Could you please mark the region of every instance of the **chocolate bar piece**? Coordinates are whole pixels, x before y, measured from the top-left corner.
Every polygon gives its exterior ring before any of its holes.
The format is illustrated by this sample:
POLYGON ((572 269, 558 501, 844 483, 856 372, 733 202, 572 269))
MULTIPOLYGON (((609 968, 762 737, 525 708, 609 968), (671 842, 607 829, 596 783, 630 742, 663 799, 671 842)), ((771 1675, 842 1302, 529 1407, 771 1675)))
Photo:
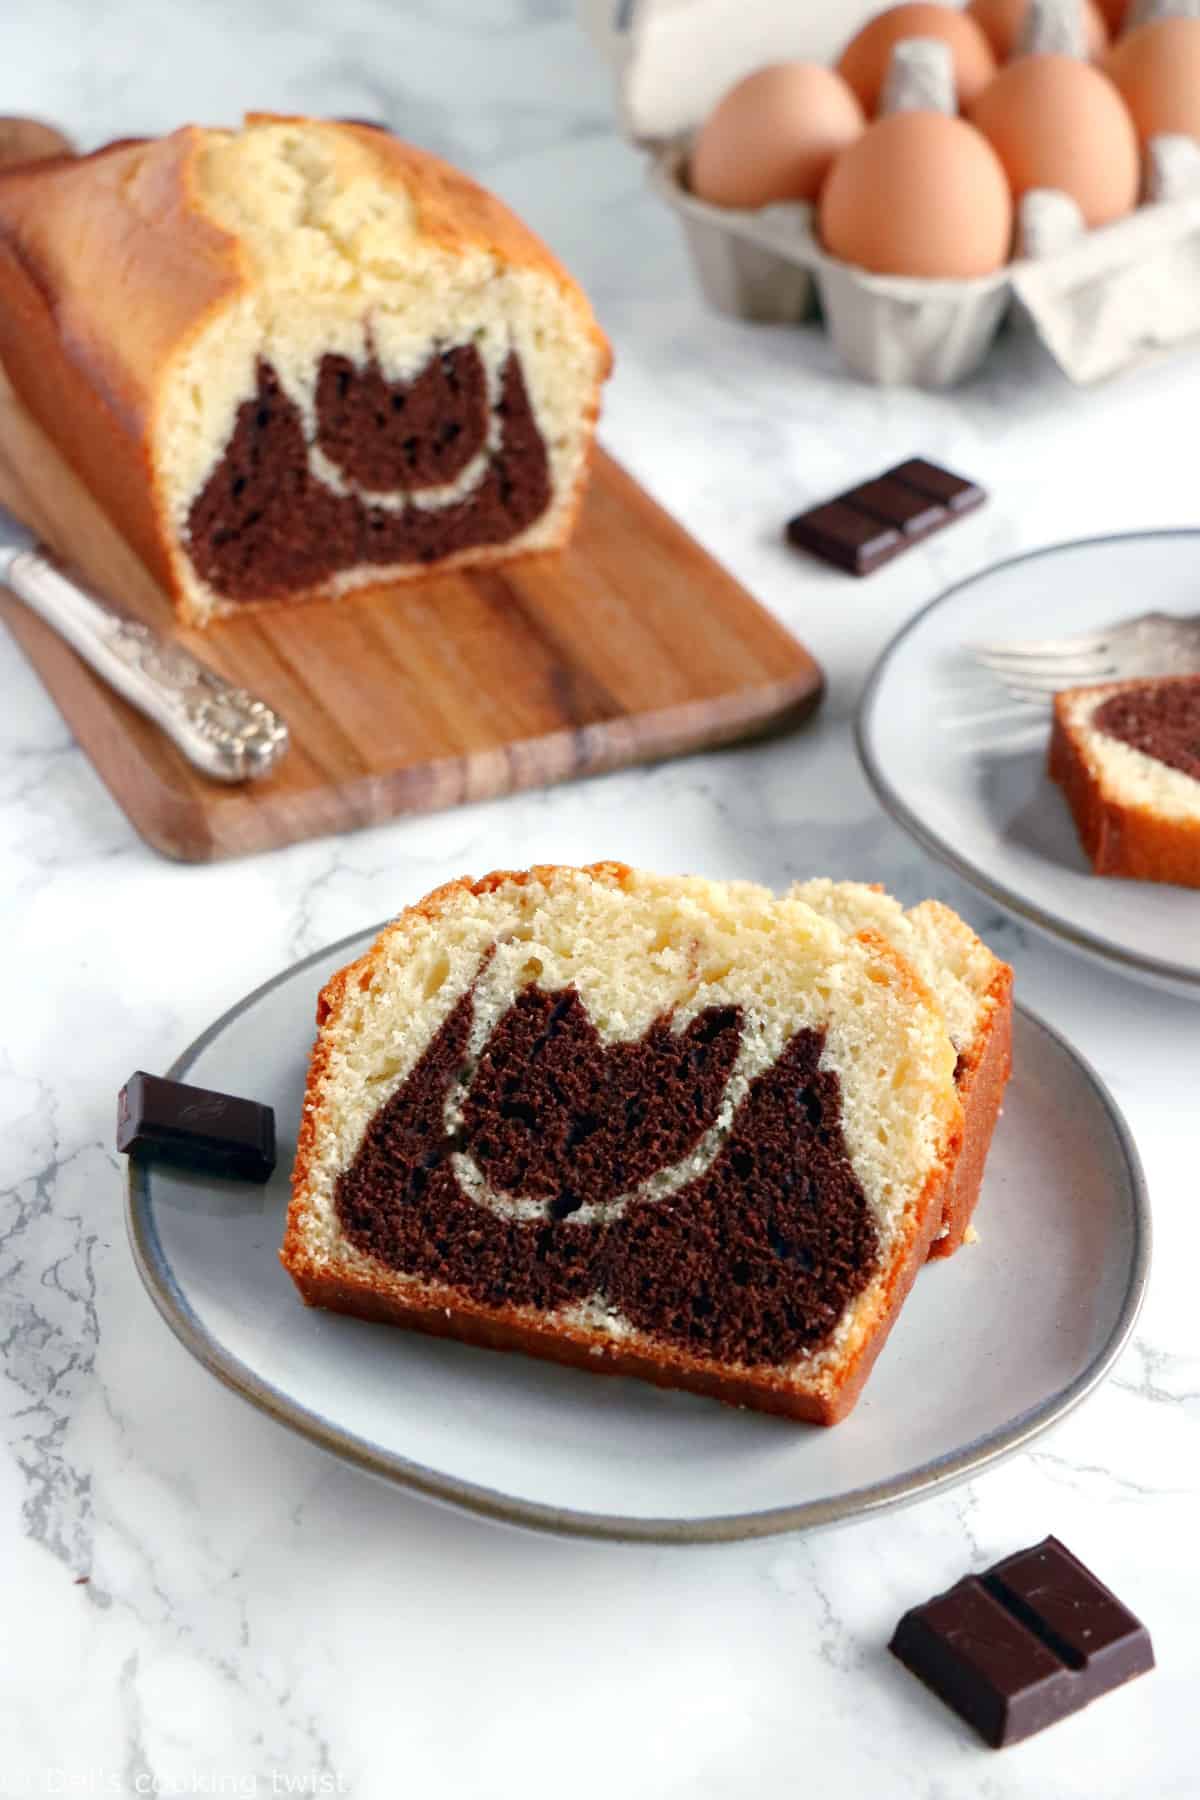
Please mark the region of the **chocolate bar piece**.
POLYGON ((909 542, 918 541, 948 522, 947 510, 939 503, 889 474, 855 488, 842 497, 843 504, 882 520, 898 529, 909 542))
POLYGON ((897 466, 890 472, 892 478, 938 501, 952 513, 960 516, 983 504, 986 497, 985 490, 976 484, 922 458, 913 458, 897 466))
POLYGON ((266 1182, 276 1164, 274 1112, 270 1106, 138 1072, 131 1077, 118 1097, 117 1144, 118 1152, 145 1151, 159 1160, 239 1179, 266 1182))
POLYGON ((913 458, 790 520, 785 531, 790 543, 856 576, 868 575, 902 551, 982 504, 987 495, 978 485, 922 458, 913 458))
POLYGON ((878 567, 905 547, 903 538, 895 527, 881 523, 879 519, 837 500, 815 508, 791 521, 786 531, 791 542, 852 573, 863 575, 878 567))
POLYGON ((901 1661, 996 1749, 1024 1739, 1087 1705, 1092 1700, 1154 1667, 1153 1649, 1146 1628, 1052 1535, 1040 1544, 1010 1556, 977 1577, 967 1577, 946 1592, 904 1614, 889 1647, 901 1661))

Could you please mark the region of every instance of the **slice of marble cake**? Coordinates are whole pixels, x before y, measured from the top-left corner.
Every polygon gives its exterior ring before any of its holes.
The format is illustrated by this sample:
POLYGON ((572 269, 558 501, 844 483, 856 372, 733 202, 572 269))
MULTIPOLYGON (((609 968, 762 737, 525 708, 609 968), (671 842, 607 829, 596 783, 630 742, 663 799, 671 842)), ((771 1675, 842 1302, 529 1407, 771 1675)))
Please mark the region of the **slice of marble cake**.
POLYGON ((942 1012, 909 963, 876 932, 848 933, 801 902, 749 884, 659 877, 611 863, 584 868, 546 867, 449 884, 399 916, 365 956, 333 977, 321 995, 282 1259, 308 1303, 712 1395, 727 1401, 832 1424, 851 1408, 942 1220, 944 1194, 962 1138, 954 1050, 942 1012))

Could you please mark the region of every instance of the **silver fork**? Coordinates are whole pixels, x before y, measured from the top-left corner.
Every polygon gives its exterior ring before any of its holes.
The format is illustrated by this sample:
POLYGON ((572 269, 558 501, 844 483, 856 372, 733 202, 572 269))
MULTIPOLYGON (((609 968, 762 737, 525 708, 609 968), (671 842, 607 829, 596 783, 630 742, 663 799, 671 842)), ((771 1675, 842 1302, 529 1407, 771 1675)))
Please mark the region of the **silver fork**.
POLYGON ((986 642, 966 647, 974 661, 992 673, 1013 697, 1027 704, 1043 706, 1062 688, 1144 676, 1200 673, 1200 615, 1176 615, 1153 612, 1117 622, 1098 631, 1065 638, 986 642))

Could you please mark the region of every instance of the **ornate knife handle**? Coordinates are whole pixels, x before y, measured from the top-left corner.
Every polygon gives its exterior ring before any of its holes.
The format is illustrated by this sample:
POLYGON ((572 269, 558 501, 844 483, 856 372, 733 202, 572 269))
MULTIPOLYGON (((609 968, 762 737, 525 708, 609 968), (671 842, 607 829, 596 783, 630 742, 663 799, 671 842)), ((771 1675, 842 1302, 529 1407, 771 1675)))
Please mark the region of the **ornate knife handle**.
POLYGON ((288 726, 272 709, 139 621, 123 615, 86 588, 43 545, 0 549, 0 580, 61 635, 106 682, 165 732, 191 764, 213 779, 235 783, 261 778, 276 766, 288 748, 288 726))

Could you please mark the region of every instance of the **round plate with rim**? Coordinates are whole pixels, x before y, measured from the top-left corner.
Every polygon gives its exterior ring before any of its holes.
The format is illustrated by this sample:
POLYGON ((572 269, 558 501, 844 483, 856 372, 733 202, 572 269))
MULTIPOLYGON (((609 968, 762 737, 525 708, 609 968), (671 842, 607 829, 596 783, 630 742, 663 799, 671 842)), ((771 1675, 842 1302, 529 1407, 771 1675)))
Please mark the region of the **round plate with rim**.
POLYGON ((1122 1118, 1098 1078, 1060 1037, 1027 1012, 1017 1011, 1014 1074, 990 1158, 978 1219, 981 1242, 923 1270, 853 1414, 831 1430, 730 1409, 703 1399, 304 1308, 278 1261, 317 990, 331 973, 367 948, 372 932, 320 951, 251 994, 205 1032, 168 1072, 176 1079, 269 1102, 276 1112, 280 1164, 265 1187, 176 1170, 130 1157, 127 1224, 140 1275, 169 1326, 204 1366, 247 1400, 345 1460, 420 1493, 514 1524, 619 1541, 702 1542, 759 1536, 842 1520, 927 1494, 972 1475, 1058 1421, 1101 1380, 1132 1330, 1147 1279, 1150 1224, 1140 1165, 1122 1118))
POLYGON ((1166 531, 1078 541, 1014 558, 956 585, 915 616, 885 649, 868 682, 858 713, 857 742, 865 770, 883 805, 926 849, 1006 910, 1069 947, 1151 983, 1200 999, 1200 891, 1163 884, 1094 876, 1061 791, 1045 772, 1050 713, 1011 701, 993 678, 971 661, 964 647, 984 641, 1063 637, 1094 630, 1148 610, 1195 615, 1200 531, 1166 531))

